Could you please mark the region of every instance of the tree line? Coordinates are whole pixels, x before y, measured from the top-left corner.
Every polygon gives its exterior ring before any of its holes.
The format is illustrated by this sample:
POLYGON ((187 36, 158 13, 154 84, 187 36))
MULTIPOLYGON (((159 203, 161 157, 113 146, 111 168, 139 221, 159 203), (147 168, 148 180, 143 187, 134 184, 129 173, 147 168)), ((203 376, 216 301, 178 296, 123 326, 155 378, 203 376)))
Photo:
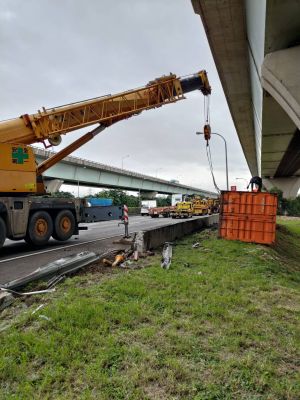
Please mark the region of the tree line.
MULTIPOLYGON (((137 196, 129 195, 124 191, 116 189, 112 189, 108 190, 103 190, 99 192, 94 195, 88 195, 84 198, 91 198, 89 197, 100 198, 107 198, 112 199, 113 205, 117 205, 116 206, 125 204, 129 207, 140 207, 140 198, 137 196)), ((279 189, 275 187, 270 190, 270 193, 276 193, 278 196, 278 215, 300 216, 300 195, 294 199, 287 199, 283 197, 283 192, 279 189)), ((157 197, 157 206, 161 207, 171 205, 171 195, 166 197, 157 197)), ((59 197, 74 198, 74 194, 64 191, 53 193, 53 197, 59 197)))
POLYGON ((300 196, 298 196, 294 199, 287 199, 283 197, 283 191, 275 187, 270 190, 270 193, 273 193, 277 194, 278 198, 278 213, 279 215, 300 216, 300 196))
MULTIPOLYGON (((130 195, 126 194, 126 192, 121 190, 115 189, 110 189, 108 190, 103 190, 93 195, 84 196, 84 198, 101 198, 112 199, 114 205, 118 206, 126 204, 129 207, 140 207, 140 199, 138 196, 130 195)), ((159 207, 171 205, 171 195, 166 197, 157 197, 156 200, 159 207)), ((52 195, 55 197, 59 197, 72 198, 76 197, 72 193, 64 191, 60 191, 62 192, 57 192, 52 195)))

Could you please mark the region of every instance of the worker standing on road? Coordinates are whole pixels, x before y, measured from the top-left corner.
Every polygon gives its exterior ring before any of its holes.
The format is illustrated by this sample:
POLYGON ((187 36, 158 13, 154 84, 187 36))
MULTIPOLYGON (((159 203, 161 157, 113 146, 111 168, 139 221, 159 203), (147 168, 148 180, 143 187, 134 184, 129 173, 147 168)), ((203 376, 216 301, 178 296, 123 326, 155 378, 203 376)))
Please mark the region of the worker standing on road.
POLYGON ((254 191, 261 192, 262 186, 262 178, 258 176, 253 176, 255 177, 252 177, 247 187, 247 190, 251 184, 251 191, 254 191), (254 186, 255 185, 256 190, 253 188, 254 186))

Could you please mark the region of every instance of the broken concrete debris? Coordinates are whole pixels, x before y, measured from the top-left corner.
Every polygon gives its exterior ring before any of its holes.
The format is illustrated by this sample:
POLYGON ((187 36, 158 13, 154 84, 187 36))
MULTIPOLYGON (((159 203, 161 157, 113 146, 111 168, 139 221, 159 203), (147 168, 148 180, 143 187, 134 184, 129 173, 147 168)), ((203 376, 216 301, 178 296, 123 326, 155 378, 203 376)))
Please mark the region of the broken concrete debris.
POLYGON ((8 307, 13 303, 15 299, 11 293, 5 292, 0 292, 0 311, 1 311, 8 307))
POLYGON ((113 265, 112 261, 109 260, 105 258, 103 259, 102 260, 103 265, 108 267, 112 267, 112 263, 113 265))
POLYGON ((136 235, 134 243, 134 250, 138 252, 139 253, 143 253, 147 250, 145 246, 144 236, 144 232, 143 231, 139 231, 136 235))
POLYGON ((164 245, 162 253, 162 258, 161 267, 168 270, 171 264, 172 256, 172 243, 168 242, 167 241, 164 245))

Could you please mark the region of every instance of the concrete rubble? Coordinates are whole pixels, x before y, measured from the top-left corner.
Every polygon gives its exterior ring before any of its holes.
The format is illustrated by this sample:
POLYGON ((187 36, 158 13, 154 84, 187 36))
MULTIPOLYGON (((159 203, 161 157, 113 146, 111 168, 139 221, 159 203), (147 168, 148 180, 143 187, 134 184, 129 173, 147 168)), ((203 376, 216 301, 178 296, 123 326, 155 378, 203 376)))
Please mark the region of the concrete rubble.
POLYGON ((161 267, 165 269, 169 269, 172 259, 172 243, 166 242, 163 248, 162 254, 162 258, 161 267))
POLYGON ((8 307, 13 303, 15 299, 13 295, 11 293, 5 292, 0 292, 0 311, 1 311, 8 307))

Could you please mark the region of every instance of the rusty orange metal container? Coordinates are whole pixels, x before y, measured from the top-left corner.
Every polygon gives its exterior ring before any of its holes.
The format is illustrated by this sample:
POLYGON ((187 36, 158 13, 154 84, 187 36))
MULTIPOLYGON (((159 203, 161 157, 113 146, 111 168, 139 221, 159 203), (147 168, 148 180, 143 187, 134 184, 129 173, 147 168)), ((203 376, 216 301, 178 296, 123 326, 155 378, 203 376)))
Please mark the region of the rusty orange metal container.
POLYGON ((271 244, 275 242, 276 221, 277 207, 277 195, 263 192, 250 192, 228 191, 221 192, 220 207, 219 236, 226 239, 265 244, 271 244))

